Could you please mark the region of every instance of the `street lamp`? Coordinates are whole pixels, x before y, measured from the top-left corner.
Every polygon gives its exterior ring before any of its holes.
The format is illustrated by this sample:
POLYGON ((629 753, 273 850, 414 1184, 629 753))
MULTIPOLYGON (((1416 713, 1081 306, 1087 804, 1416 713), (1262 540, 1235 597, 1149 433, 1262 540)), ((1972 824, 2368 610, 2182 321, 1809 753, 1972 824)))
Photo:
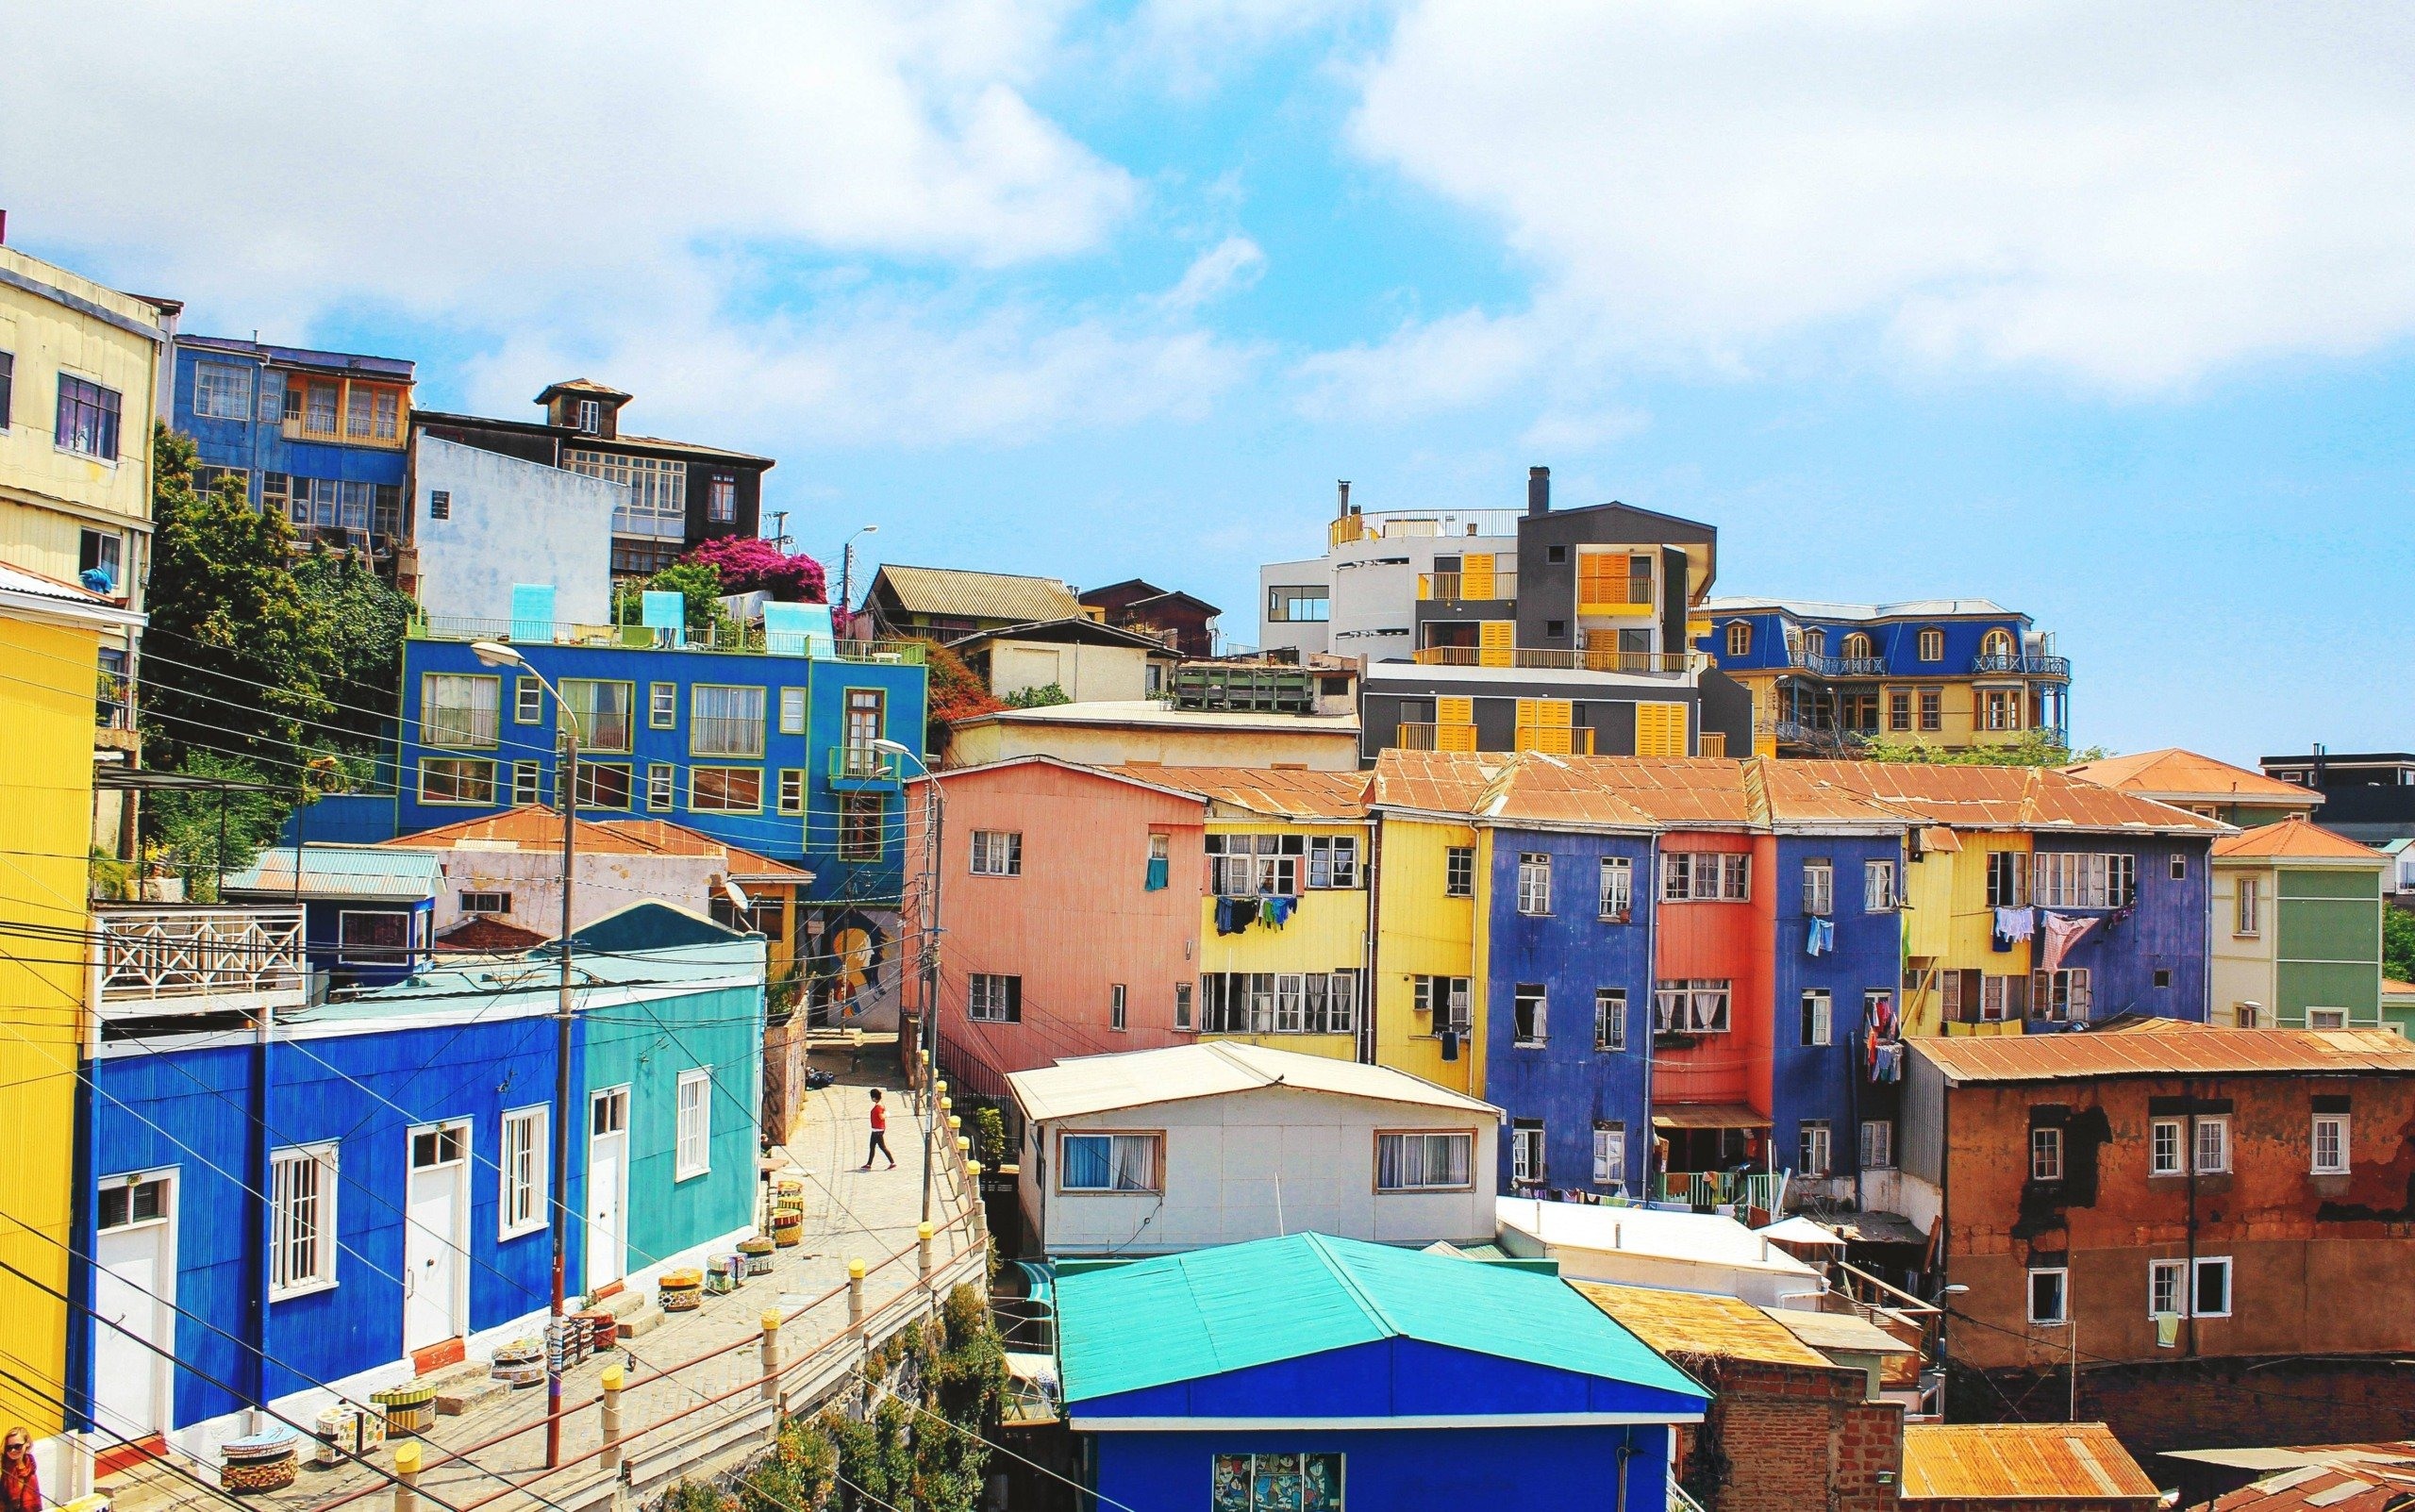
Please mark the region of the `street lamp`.
MULTIPOLYGON (((911 759, 921 769, 927 787, 929 817, 926 822, 924 879, 921 910, 919 952, 923 979, 917 1038, 918 1048, 930 1054, 934 1076, 939 1063, 935 1032, 939 969, 941 851, 943 819, 943 794, 922 755, 901 742, 884 738, 871 740, 871 748, 885 755, 911 759)), ((922 1218, 929 1222, 933 1204, 932 1144, 937 1109, 930 1092, 931 1076, 924 1077, 919 1090, 923 1115, 923 1168, 922 1218)))
POLYGON ((841 577, 839 606, 841 613, 848 612, 851 601, 852 557, 855 540, 861 535, 877 532, 879 526, 874 523, 860 527, 846 538, 842 546, 841 577))
POLYGON ((552 1113, 551 1310, 547 1383, 546 1465, 551 1468, 559 1464, 562 1357, 555 1352, 565 1342, 568 1145, 573 1028, 573 923, 575 839, 578 751, 578 724, 556 685, 531 666, 522 652, 508 643, 477 640, 470 648, 481 663, 492 667, 512 667, 536 679, 557 706, 562 756, 556 777, 562 820, 560 953, 556 1023, 557 1075, 552 1113))

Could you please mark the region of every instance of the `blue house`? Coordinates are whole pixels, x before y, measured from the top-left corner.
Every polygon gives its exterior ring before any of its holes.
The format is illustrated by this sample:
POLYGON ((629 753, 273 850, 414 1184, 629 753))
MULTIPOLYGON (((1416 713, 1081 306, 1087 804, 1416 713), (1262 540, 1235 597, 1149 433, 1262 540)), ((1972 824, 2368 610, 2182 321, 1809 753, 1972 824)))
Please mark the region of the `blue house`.
POLYGON ((399 853, 372 847, 335 844, 273 848, 262 853, 250 868, 226 876, 221 889, 228 900, 241 903, 300 903, 304 908, 306 947, 310 967, 336 987, 380 986, 407 979, 431 964, 434 903, 443 881, 440 856, 425 853, 399 853))
POLYGON ((1892 1086, 1874 1095, 1866 1066, 1865 1037, 1874 1026, 1894 1037, 1902 973, 1901 858, 1905 822, 1880 817, 1855 822, 1832 817, 1808 832, 1799 824, 1777 823, 1772 1000, 1774 1019, 1769 1110, 1777 1165, 1811 1184, 1827 1183, 1831 1195, 1852 1201, 1855 1178, 1870 1164, 1891 1165, 1891 1134, 1864 1133, 1865 1122, 1892 1125, 1892 1086))
POLYGON ((1622 1506, 1627 1512, 1665 1512, 1674 1425, 1701 1421, 1708 1394, 1557 1277, 1503 1265, 1307 1234, 1064 1273, 1058 1282, 1058 1359, 1069 1426, 1084 1439, 1086 1470, 1099 1504, 1227 1512, 1377 1512, 1452 1506, 1622 1506))
MULTIPOLYGON (((556 963, 539 957, 421 975, 404 984, 281 1015, 265 1039, 247 1030, 105 1038, 93 1063, 77 1249, 96 1262, 75 1272, 76 1299, 126 1330, 85 1325, 70 1344, 70 1396, 106 1436, 138 1439, 161 1433, 196 1454, 237 1431, 245 1405, 266 1401, 297 1421, 318 1411, 330 1387, 350 1398, 537 1330, 550 1304, 550 1146, 556 1072, 556 963)), ((752 1229, 764 985, 764 943, 654 904, 598 924, 597 948, 646 953, 578 956, 573 1040, 570 1263, 574 1290, 692 1262, 752 1229)))
POLYGON ((385 566, 408 534, 405 509, 414 364, 403 359, 279 346, 226 338, 181 335, 175 341, 172 425, 198 445, 197 487, 208 489, 225 476, 239 480, 255 508, 286 513, 303 538, 361 548, 385 566))

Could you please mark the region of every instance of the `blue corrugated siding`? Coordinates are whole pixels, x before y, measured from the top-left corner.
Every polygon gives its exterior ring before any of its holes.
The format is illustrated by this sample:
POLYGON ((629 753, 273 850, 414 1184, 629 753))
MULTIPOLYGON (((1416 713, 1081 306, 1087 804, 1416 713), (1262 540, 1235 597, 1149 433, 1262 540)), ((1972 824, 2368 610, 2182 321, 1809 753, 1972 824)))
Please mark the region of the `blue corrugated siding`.
MULTIPOLYGON (((280 419, 258 421, 260 386, 280 386, 284 377, 254 357, 180 346, 174 379, 174 427, 195 440, 201 463, 247 469, 251 474, 249 493, 255 507, 261 501, 261 474, 278 472, 303 477, 400 486, 408 479, 408 454, 401 448, 358 447, 287 440, 280 419), (253 375, 252 419, 236 420, 199 416, 194 410, 194 370, 201 362, 247 369, 253 375)), ((392 374, 365 373, 360 375, 384 384, 410 381, 392 374)))
MULTIPOLYGON (((2063 965, 2090 971, 2091 1017, 2099 1021, 2125 1011, 2202 1022, 2206 1017, 2210 893, 2209 839, 2114 835, 2040 835, 2034 840, 2038 853, 2098 852, 2137 856, 2138 903, 2125 918, 2104 910, 2057 909, 2063 914, 2105 920, 2069 953, 2063 965), (2157 969, 2171 972, 2170 986, 2156 988, 2153 978, 2157 969), (2183 859, 2185 874, 2175 880, 2170 871, 2174 856, 2183 859)), ((2033 1032, 2060 1027, 2034 1017, 2026 1026, 2033 1032)))
POLYGON ((1797 1164, 1801 1122, 1826 1119, 1831 1128, 1831 1171, 1840 1176, 1857 1171, 1859 1120, 1889 1116, 1870 1098, 1857 1045, 1866 990, 1884 990, 1893 1002, 1901 982, 1901 915, 1894 911, 1864 911, 1863 862, 1902 857, 1898 837, 1780 837, 1779 841, 1773 1005, 1776 1016, 1771 1112, 1776 1158, 1782 1167, 1797 1164), (1834 953, 1812 956, 1806 950, 1810 917, 1805 910, 1805 862, 1823 856, 1833 869, 1834 953), (1827 989, 1833 1005, 1830 1046, 1804 1045, 1801 1004, 1805 991, 1827 989))
MULTIPOLYGON (((1650 840, 1646 838, 1504 831, 1494 833, 1488 989, 1486 1097, 1516 1118, 1541 1119, 1546 1128, 1546 1167, 1556 1188, 1591 1186, 1592 1127, 1598 1120, 1626 1125, 1628 1189, 1640 1190, 1648 1149, 1643 1110, 1652 985, 1650 840), (1630 858, 1636 897, 1630 923, 1607 923, 1598 917, 1599 863, 1604 856, 1630 858), (1538 851, 1552 856, 1552 914, 1531 918, 1516 911, 1519 855, 1538 851), (1540 982, 1547 989, 1548 1036, 1541 1049, 1516 1048, 1513 1003, 1518 984, 1540 982), (1597 989, 1624 989, 1627 995, 1627 1048, 1621 1053, 1595 1050, 1594 995, 1597 989)), ((1502 1189, 1509 1186, 1512 1150, 1505 1138, 1499 1155, 1502 1189)))

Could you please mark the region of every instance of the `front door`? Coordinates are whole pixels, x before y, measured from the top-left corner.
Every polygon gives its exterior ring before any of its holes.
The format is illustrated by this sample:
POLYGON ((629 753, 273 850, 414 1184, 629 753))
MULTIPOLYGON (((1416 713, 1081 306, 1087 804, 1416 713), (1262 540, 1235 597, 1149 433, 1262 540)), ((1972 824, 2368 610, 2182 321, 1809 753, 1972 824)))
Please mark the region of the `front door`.
POLYGON ((622 1087, 596 1093, 591 1101, 591 1146, 587 1184, 588 1223, 586 1244, 587 1287, 591 1290, 624 1278, 626 1268, 626 1200, 629 1088, 622 1087))
POLYGON ((173 1177, 159 1173, 104 1178, 99 1194, 94 1290, 93 1401, 95 1421, 108 1441, 139 1440, 169 1428, 170 1362, 174 1354, 173 1177))
POLYGON ((466 1179, 469 1124, 457 1123, 412 1132, 406 1227, 404 1349, 408 1353, 467 1335, 466 1179))

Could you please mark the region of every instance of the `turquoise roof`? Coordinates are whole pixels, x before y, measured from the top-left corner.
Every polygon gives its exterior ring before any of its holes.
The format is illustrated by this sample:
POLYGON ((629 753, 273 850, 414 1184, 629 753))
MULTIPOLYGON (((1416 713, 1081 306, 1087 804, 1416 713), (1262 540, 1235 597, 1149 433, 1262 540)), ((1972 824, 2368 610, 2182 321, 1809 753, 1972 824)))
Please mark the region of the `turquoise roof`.
POLYGON ((1707 1399, 1703 1389, 1559 1279, 1505 1267, 1310 1233, 1191 1252, 1058 1278, 1058 1351, 1067 1402, 1087 1401, 1399 1338, 1707 1399))
POLYGON ((376 846, 312 845, 302 848, 302 874, 297 890, 294 875, 294 849, 277 846, 262 851, 251 866, 226 876, 223 889, 228 893, 266 893, 277 898, 297 895, 302 899, 374 899, 422 900, 431 898, 443 887, 441 857, 434 852, 413 852, 376 846))
MULTIPOLYGON (((550 1012, 558 991, 558 956, 532 955, 481 965, 434 969, 402 981, 279 1016, 280 1022, 319 1023, 389 1018, 425 1009, 475 1008, 481 1016, 509 1016, 517 1008, 550 1012)), ((714 982, 740 978, 759 989, 764 981, 765 945, 758 937, 730 936, 723 942, 650 950, 642 954, 577 954, 573 958, 575 993, 584 994, 604 989, 661 989, 647 995, 658 998, 681 995, 714 982)))

